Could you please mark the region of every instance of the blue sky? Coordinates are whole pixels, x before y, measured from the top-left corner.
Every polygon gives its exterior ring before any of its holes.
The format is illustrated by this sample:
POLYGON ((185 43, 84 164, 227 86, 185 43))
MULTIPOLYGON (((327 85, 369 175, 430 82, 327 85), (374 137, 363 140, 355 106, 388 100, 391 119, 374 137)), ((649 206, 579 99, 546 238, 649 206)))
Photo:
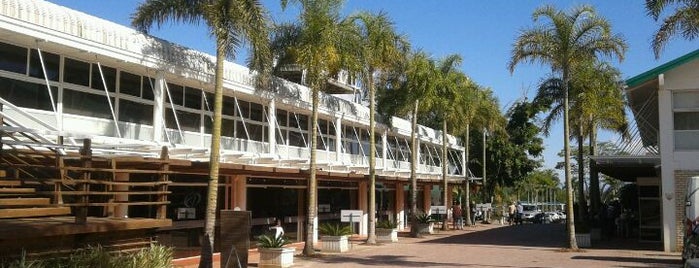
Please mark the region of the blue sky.
MULTIPOLYGON (((347 0, 343 12, 348 14, 359 10, 384 11, 392 18, 398 30, 409 38, 413 47, 422 49, 437 58, 456 53, 464 58, 462 70, 477 82, 494 90, 504 111, 515 101, 526 95, 531 99, 540 80, 550 72, 550 67, 535 65, 519 65, 512 75, 506 68, 510 56, 512 44, 521 30, 534 25, 531 16, 534 9, 544 4, 552 4, 565 10, 580 4, 589 4, 596 8, 597 13, 611 21, 613 32, 623 34, 629 47, 623 62, 612 61, 620 69, 624 78, 629 78, 699 48, 696 41, 690 42, 678 37, 672 40, 662 53, 661 58, 656 60, 650 48, 650 39, 659 25, 645 14, 644 1, 615 0, 585 1, 560 1, 502 0, 480 1, 446 0, 347 0)), ((101 1, 71 0, 49 0, 55 3, 124 25, 130 25, 130 15, 141 0, 105 0, 101 1)), ((160 30, 151 30, 152 35, 195 49, 214 54, 214 44, 203 29, 191 25, 175 24, 165 26, 160 30)), ((562 124, 556 124, 545 141, 546 150, 544 154, 545 166, 551 168, 561 159, 556 155, 562 148, 562 124)), ((287 21, 296 15, 293 9, 281 12, 279 0, 261 0, 276 21, 287 21)), ((618 137, 609 133, 602 133, 600 139, 616 141, 618 137)), ((245 59, 236 59, 240 62, 245 59)))

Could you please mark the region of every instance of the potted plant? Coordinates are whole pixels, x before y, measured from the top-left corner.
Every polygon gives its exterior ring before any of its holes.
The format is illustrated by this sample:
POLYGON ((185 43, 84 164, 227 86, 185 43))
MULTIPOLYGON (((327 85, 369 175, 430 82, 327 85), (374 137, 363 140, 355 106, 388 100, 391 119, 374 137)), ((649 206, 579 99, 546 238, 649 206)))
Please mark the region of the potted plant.
POLYGON ((377 241, 382 242, 398 242, 398 229, 397 231, 398 222, 393 221, 389 220, 379 220, 376 225, 376 231, 377 241))
POLYGON ((575 236, 578 247, 583 248, 587 248, 591 247, 591 235, 589 226, 587 224, 575 222, 575 236))
POLYGON ((419 234, 432 234, 433 232, 433 225, 434 219, 429 215, 423 212, 418 211, 415 215, 416 223, 418 224, 414 227, 417 229, 416 233, 419 234))
POLYGON ((336 223, 335 224, 329 223, 324 223, 319 226, 319 231, 321 235, 321 250, 324 252, 345 252, 349 250, 349 243, 348 236, 352 234, 352 231, 349 225, 344 225, 336 223))
POLYGON ((283 236, 265 235, 259 236, 257 245, 260 256, 258 267, 279 268, 291 267, 293 264, 293 259, 295 251, 295 248, 289 247, 283 247, 291 242, 283 236))

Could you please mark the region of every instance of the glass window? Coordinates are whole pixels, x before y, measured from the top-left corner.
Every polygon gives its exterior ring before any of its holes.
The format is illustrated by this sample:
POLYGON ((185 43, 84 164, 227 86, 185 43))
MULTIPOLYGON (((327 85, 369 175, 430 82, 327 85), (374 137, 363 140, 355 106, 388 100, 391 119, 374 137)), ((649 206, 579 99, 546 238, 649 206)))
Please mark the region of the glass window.
POLYGON ((4 43, 0 43, 0 69, 3 70, 22 74, 26 74, 27 66, 27 49, 22 47, 12 45, 4 43))
MULTIPOLYGON (((86 116, 104 118, 113 120, 109 105, 105 96, 77 91, 68 89, 64 89, 63 96, 63 112, 69 114, 81 115, 86 116)), ((113 104, 114 99, 110 98, 113 104)))
POLYGON ((243 124, 243 122, 236 120, 236 133, 235 137, 241 139, 248 139, 248 135, 250 130, 248 127, 243 124), (247 133, 246 134, 246 129, 249 132, 247 133))
POLYGON ((673 108, 699 108, 699 91, 682 91, 678 92, 673 92, 673 108))
MULTIPOLYGON (((200 132, 200 115, 195 113, 191 113, 177 110, 177 118, 179 121, 182 132, 183 131, 200 132)), ((166 127, 170 129, 177 129, 177 122, 174 117, 170 109, 167 113, 165 113, 166 127)))
POLYGON ((267 121, 262 119, 264 118, 263 111, 263 107, 261 104, 255 103, 250 103, 250 119, 253 120, 260 122, 264 122, 267 121))
POLYGON ((184 104, 184 87, 176 84, 167 83, 167 91, 170 95, 166 100, 167 103, 170 103, 170 101, 175 104, 181 106, 185 105, 184 104))
MULTIPOLYGON (((44 66, 48 75, 48 79, 52 81, 59 81, 60 67, 60 57, 59 55, 42 51, 42 57, 44 62, 44 66)), ((40 58, 37 50, 32 49, 30 53, 30 60, 29 75, 37 78, 44 79, 44 75, 42 67, 40 58)))
POLYGON ((281 129, 277 129, 276 136, 275 134, 277 144, 284 145, 286 144, 285 139, 286 141, 286 136, 287 130, 281 129))
POLYGON ((307 147, 306 142, 307 142, 306 135, 303 135, 297 131, 289 131, 288 134, 288 139, 289 145, 299 147, 307 147))
POLYGON ((308 131, 309 129, 309 118, 307 115, 299 114, 298 113, 298 118, 299 124, 301 129, 304 130, 308 131))
POLYGON ((76 60, 69 58, 65 58, 64 63, 63 76, 64 82, 85 86, 89 86, 90 70, 90 64, 85 62, 76 60))
POLYGON ((120 77, 119 81, 120 81, 119 89, 120 93, 138 97, 141 97, 141 76, 126 72, 120 72, 120 77))
POLYGON ((674 112, 674 130, 699 130, 699 112, 674 112))
POLYGON ((286 127, 288 122, 287 115, 288 114, 286 111, 277 109, 276 112, 276 118, 278 125, 282 127, 286 127))
POLYGON ((221 135, 223 136, 230 137, 234 137, 235 131, 235 120, 223 119, 222 118, 221 135))
MULTIPOLYGON (((225 115, 231 116, 235 116, 236 112, 236 109, 235 102, 234 98, 226 96, 223 96, 222 114, 225 115)), ((209 107, 213 112, 214 95, 207 92, 206 96, 208 103, 209 107)))
MULTIPOLYGON (((202 108, 201 104, 202 100, 201 95, 202 97, 202 91, 199 89, 189 87, 185 87, 184 104, 185 107, 199 110, 202 108)), ((212 110, 213 110, 213 105, 211 106, 212 110)))
POLYGON ((153 125, 153 105, 144 104, 130 101, 122 99, 120 99, 119 104, 119 121, 126 122, 141 124, 149 125, 153 125))
POLYGON ((250 139, 256 141, 265 141, 265 129, 262 125, 252 124, 247 125, 250 136, 250 139))
POLYGON ((104 85, 106 80, 106 85, 109 92, 116 92, 116 69, 107 66, 101 65, 101 72, 98 64, 92 64, 92 83, 91 87, 100 91, 104 91, 104 85), (103 82, 102 77, 105 77, 103 82))
POLYGON ((153 88, 155 84, 155 80, 152 78, 148 77, 144 77, 143 82, 142 98, 145 99, 150 100, 154 100, 154 92, 153 88))
MULTIPOLYGON (((28 108, 50 111, 53 111, 48 92, 46 86, 41 84, 36 84, 0 77, 0 97, 18 106, 28 108)), ((58 91, 56 87, 51 87, 54 100, 55 105, 58 95, 58 91)))
POLYGON ((237 101, 243 118, 250 119, 250 110, 249 112, 250 103, 246 101, 243 101, 238 99, 237 101))

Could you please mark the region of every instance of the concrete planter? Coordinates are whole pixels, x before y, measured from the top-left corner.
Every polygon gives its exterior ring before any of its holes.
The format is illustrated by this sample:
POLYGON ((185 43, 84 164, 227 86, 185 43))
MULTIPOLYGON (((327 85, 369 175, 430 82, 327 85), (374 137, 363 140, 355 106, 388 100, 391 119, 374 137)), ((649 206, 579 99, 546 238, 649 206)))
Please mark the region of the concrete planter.
POLYGON ((590 233, 585 233, 577 234, 576 232, 575 236, 578 247, 583 248, 590 248, 591 246, 591 237, 590 233))
POLYGON ((433 234, 433 223, 417 223, 415 227, 417 229, 417 233, 422 234, 433 234))
POLYGON ((295 248, 261 248, 257 250, 260 252, 260 258, 259 262, 258 267, 271 268, 282 268, 291 267, 293 264, 293 259, 295 251, 295 248))
POLYGON ((398 240, 398 233, 397 229, 376 228, 376 234, 378 243, 379 242, 397 242, 398 240))
POLYGON ((324 252, 336 252, 340 253, 345 252, 349 250, 349 245, 348 236, 321 236, 321 250, 324 252))

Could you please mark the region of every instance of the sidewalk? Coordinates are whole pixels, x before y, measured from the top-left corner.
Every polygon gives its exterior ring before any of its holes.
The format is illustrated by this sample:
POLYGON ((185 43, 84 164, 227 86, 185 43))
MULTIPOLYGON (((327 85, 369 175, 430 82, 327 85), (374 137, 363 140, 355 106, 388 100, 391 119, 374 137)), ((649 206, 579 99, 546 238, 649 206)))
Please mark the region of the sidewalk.
MULTIPOLYGON (((435 234, 419 238, 408 237, 408 233, 401 233, 398 243, 367 245, 362 237, 353 237, 351 251, 343 253, 323 253, 319 251, 317 255, 312 257, 302 257, 303 242, 294 244, 297 249, 293 267, 331 267, 335 268, 346 267, 351 268, 360 267, 487 267, 508 268, 521 267, 525 268, 552 267, 682 267, 680 254, 641 249, 630 249, 622 244, 618 244, 627 249, 593 248, 578 252, 567 252, 562 250, 566 244, 565 226, 561 224, 529 224, 513 226, 505 226, 497 224, 481 225, 467 227, 463 230, 436 231, 435 234)), ((260 257, 256 250, 250 250, 249 255, 249 267, 256 267, 260 257)), ((195 262, 193 266, 174 266, 177 267, 197 267, 195 262)))

